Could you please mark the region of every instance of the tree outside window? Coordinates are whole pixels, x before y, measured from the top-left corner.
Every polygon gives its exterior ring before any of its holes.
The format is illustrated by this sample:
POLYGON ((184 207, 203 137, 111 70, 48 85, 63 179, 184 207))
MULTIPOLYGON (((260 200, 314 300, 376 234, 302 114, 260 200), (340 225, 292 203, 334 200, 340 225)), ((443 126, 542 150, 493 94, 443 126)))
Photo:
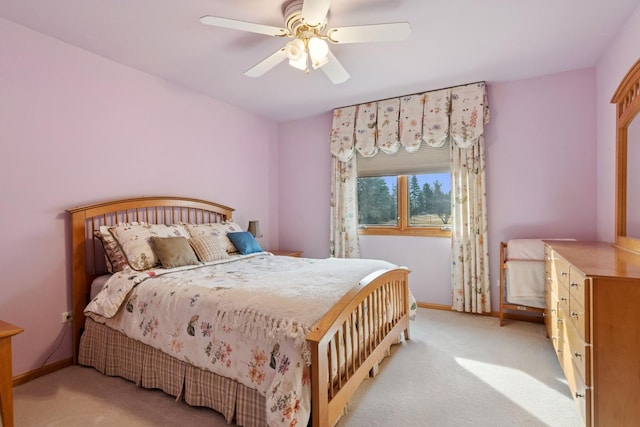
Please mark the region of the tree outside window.
POLYGON ((451 217, 450 190, 450 175, 446 173, 430 173, 432 174, 405 175, 374 177, 358 177, 358 208, 360 233, 368 235, 411 235, 434 236, 450 236, 451 217))

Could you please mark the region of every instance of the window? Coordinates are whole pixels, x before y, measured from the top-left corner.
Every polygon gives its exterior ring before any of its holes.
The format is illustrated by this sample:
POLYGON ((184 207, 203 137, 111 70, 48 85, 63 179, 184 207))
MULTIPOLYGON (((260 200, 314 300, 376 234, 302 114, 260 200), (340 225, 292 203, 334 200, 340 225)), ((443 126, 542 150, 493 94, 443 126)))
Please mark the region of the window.
POLYGON ((358 173, 358 213, 359 233, 366 235, 402 235, 451 237, 451 206, 450 202, 451 182, 449 159, 449 144, 442 147, 435 148, 424 145, 415 153, 407 153, 402 149, 394 155, 379 154, 371 158, 364 158, 358 155, 357 163, 358 173))

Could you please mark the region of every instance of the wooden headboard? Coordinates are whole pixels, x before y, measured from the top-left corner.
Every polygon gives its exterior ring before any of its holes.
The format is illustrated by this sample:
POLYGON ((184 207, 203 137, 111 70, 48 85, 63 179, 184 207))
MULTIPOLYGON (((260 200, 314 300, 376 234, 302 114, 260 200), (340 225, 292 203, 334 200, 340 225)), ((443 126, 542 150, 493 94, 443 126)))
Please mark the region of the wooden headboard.
POLYGON ((105 273, 104 262, 104 254, 100 242, 92 235, 101 225, 111 226, 121 222, 146 222, 154 224, 197 223, 221 222, 231 220, 234 209, 220 204, 198 199, 179 197, 142 197, 109 201, 65 210, 71 215, 70 237, 71 242, 72 323, 73 363, 77 363, 80 338, 85 322, 84 309, 89 301, 91 283, 95 277, 105 273))

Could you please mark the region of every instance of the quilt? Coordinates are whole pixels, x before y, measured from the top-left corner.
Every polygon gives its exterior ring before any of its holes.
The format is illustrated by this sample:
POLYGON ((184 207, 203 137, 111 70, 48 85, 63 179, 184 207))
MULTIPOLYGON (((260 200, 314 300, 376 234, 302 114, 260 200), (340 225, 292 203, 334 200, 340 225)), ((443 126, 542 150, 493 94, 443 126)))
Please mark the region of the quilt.
POLYGON ((91 318, 187 363, 235 380, 257 390, 265 396, 267 404, 267 423, 271 426, 285 426, 306 425, 310 415, 310 352, 305 339, 311 328, 345 293, 367 275, 376 271, 397 268, 392 263, 376 260, 327 258, 319 259, 279 257, 264 252, 201 265, 175 268, 170 270, 156 269, 141 272, 125 271, 114 274, 85 309, 85 314, 91 318))

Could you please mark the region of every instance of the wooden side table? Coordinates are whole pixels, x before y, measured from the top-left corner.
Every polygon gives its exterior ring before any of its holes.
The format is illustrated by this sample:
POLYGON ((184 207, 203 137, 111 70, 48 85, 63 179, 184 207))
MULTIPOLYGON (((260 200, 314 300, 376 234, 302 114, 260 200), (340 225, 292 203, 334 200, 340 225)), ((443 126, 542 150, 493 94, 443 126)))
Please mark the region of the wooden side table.
POLYGON ((302 257, 303 251, 295 250, 275 249, 277 250, 268 250, 268 252, 270 252, 275 255, 282 256, 298 257, 302 257))
POLYGON ((0 320, 0 417, 3 427, 14 427, 13 408, 13 391, 12 368, 12 357, 11 340, 12 336, 22 333, 23 329, 8 323, 0 320))

